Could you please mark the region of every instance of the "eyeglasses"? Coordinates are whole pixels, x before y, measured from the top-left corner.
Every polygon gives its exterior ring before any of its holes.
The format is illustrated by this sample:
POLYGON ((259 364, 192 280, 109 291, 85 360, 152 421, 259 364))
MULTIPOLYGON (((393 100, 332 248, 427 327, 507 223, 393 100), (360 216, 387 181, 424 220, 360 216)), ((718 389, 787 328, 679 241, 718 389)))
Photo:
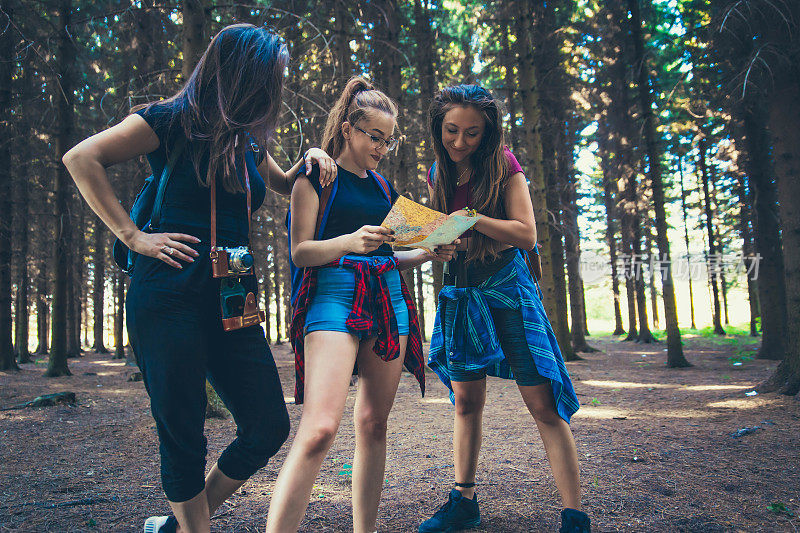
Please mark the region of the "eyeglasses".
POLYGON ((369 137, 373 143, 377 145, 377 149, 386 146, 390 152, 397 147, 399 143, 398 139, 393 137, 387 140, 377 136, 371 134, 359 127, 354 125, 353 127, 359 131, 363 133, 369 137))

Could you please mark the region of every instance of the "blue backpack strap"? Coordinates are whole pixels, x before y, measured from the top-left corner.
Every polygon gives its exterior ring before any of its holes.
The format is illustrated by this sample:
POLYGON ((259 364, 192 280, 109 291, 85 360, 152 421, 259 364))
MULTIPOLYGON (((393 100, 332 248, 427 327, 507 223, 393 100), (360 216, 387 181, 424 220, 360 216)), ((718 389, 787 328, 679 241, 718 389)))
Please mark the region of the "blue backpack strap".
POLYGON ((429 171, 430 183, 435 186, 436 174, 436 161, 434 161, 429 171))
MULTIPOLYGON (((321 240, 322 235, 338 188, 338 177, 327 187, 321 188, 319 192, 319 208, 315 230, 315 240, 321 240)), ((289 243, 289 257, 291 288, 290 302, 293 307, 303 278, 305 268, 298 268, 293 262, 291 256, 291 212, 290 209, 287 213, 286 223, 287 227, 287 236, 289 243)))

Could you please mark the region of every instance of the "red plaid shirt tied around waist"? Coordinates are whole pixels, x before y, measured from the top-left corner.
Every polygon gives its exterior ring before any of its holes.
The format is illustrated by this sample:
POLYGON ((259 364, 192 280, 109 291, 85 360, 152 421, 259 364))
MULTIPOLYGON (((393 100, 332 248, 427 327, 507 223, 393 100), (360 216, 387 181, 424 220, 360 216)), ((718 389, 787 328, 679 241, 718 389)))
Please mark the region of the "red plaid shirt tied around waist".
MULTIPOLYGON (((352 308, 346 321, 346 325, 349 330, 366 338, 377 335, 373 350, 383 361, 390 361, 400 356, 399 333, 389 290, 381 274, 397 268, 396 259, 376 265, 370 262, 353 260, 346 257, 318 267, 306 268, 298 294, 290 328, 290 336, 295 355, 296 382, 295 391, 295 404, 302 404, 304 399, 304 342, 305 318, 316 288, 318 268, 343 267, 353 269, 355 274, 355 288, 352 308), (371 275, 377 277, 378 290, 374 294, 370 280, 371 275)), ((416 308, 412 297, 402 276, 400 276, 403 297, 408 308, 409 318, 409 333, 404 362, 406 369, 413 374, 419 383, 422 395, 425 391, 425 365, 422 353, 422 342, 416 308)))

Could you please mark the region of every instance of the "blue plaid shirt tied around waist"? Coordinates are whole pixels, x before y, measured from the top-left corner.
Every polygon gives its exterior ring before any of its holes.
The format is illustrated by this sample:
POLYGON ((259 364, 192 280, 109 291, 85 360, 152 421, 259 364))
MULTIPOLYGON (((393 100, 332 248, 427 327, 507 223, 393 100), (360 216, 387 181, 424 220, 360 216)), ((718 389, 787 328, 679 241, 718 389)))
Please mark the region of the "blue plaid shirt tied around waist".
POLYGON ((454 400, 448 367, 469 371, 484 369, 488 375, 513 380, 513 372, 502 351, 491 313, 490 308, 520 309, 529 350, 540 375, 550 380, 558 413, 567 423, 578 409, 579 404, 555 336, 522 253, 518 250, 513 260, 496 273, 476 287, 457 288, 451 285, 444 286, 440 292, 438 306, 430 348, 428 365, 450 390, 450 400, 454 400), (455 306, 455 312, 444 312, 448 306, 455 306), (452 323, 446 324, 441 323, 448 317, 452 317, 452 323))

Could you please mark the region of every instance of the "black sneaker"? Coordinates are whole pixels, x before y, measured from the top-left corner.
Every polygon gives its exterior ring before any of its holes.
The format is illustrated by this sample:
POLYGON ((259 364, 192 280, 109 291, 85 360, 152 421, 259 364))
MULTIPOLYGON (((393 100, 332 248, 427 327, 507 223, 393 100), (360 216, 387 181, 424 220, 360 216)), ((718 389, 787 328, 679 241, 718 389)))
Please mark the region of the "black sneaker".
POLYGON ((561 527, 558 533, 591 533, 590 520, 587 514, 581 511, 569 508, 567 508, 561 511, 561 527))
POLYGON ((480 516, 476 494, 473 499, 465 498, 460 491, 453 489, 450 492, 448 501, 440 507, 432 517, 421 524, 418 529, 419 533, 443 533, 452 532, 477 527, 480 523, 480 516))

